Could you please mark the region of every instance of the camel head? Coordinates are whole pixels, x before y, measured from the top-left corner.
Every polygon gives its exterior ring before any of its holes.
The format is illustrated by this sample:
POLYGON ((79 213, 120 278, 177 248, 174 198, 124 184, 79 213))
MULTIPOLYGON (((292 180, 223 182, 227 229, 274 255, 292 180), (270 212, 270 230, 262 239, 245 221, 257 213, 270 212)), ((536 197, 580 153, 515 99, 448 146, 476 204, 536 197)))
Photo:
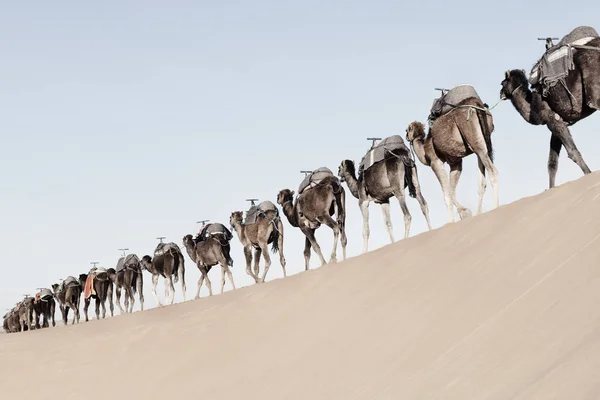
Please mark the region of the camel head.
POLYGON ((293 190, 287 189, 282 189, 278 194, 277 199, 277 203, 282 206, 287 202, 291 202, 293 201, 293 197, 295 193, 293 190))
POLYGON ((353 161, 351 160, 343 160, 340 165, 338 169, 338 175, 340 178, 341 182, 345 182, 345 174, 348 173, 354 175, 355 171, 355 165, 353 161))
POLYGON ((241 211, 235 211, 231 213, 230 218, 230 225, 232 230, 234 230, 234 226, 238 223, 241 224, 243 220, 243 212, 241 211))
POLYGON ((152 258, 148 255, 144 255, 140 261, 140 266, 141 270, 149 270, 147 266, 152 264, 152 258))
POLYGON ((406 140, 410 143, 417 139, 424 139, 426 135, 425 132, 425 128, 424 124, 418 121, 414 121, 409 124, 409 125, 406 130, 406 140))
POLYGON ((193 239, 193 236, 190 234, 186 234, 183 238, 183 243, 186 248, 186 249, 191 247, 192 248, 196 247, 193 239))
POLYGON ((502 101, 503 100, 511 99, 514 92, 518 89, 524 89, 528 88, 528 81, 525 70, 521 69, 514 69, 516 70, 506 71, 504 80, 501 83, 500 97, 502 101))

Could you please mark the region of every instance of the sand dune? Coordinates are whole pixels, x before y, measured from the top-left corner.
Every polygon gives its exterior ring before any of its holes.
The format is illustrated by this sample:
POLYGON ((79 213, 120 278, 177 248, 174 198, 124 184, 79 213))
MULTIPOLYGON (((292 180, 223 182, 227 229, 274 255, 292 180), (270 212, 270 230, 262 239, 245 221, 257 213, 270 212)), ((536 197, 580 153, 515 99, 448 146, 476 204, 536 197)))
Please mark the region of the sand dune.
POLYGON ((200 300, 79 325, 2 336, 0 340, 0 374, 2 398, 19 398, 36 393, 36 398, 86 399, 126 398, 295 399, 600 399, 600 172, 578 180, 465 221, 458 222, 342 262, 260 285, 255 285, 200 300))

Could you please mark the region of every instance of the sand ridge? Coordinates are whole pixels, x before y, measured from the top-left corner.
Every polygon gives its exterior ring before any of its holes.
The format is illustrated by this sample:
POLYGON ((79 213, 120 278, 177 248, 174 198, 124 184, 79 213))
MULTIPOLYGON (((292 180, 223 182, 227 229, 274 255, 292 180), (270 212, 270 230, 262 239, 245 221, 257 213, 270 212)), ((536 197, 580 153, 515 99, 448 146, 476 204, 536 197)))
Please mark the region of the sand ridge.
POLYGON ((600 240, 600 172, 486 213, 406 239, 348 260, 280 279, 197 300, 72 326, 28 332, 0 337, 0 384, 4 398, 21 398, 34 382, 38 398, 105 398, 112 396, 154 399, 168 397, 226 399, 547 399, 600 399, 600 271, 597 258, 600 240), (110 377, 106 391, 95 393, 89 390, 99 376, 110 377))

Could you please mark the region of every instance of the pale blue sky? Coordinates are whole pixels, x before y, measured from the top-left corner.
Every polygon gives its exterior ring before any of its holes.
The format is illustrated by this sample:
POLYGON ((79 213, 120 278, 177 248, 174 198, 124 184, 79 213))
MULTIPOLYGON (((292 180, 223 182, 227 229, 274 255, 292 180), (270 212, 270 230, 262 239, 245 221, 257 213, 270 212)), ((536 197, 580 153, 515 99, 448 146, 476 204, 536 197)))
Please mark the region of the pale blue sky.
MULTIPOLYGON (((537 36, 563 36, 576 26, 598 24, 599 2, 578 2, 578 7, 564 8, 559 1, 442 2, 342 1, 310 1, 301 2, 108 1, 100 3, 65 1, 4 2, 0 16, 0 133, 4 151, 0 159, 0 240, 3 245, 4 278, 0 282, 0 306, 6 308, 37 287, 47 287, 60 278, 88 271, 93 260, 108 268, 115 265, 122 246, 141 256, 152 253, 160 235, 181 245, 183 235, 197 231, 196 220, 211 219, 227 224, 231 211, 247 209, 246 197, 274 200, 280 188, 296 189, 303 176, 298 171, 326 166, 335 171, 343 158, 359 161, 369 147, 368 136, 404 135, 407 124, 416 119, 425 122, 437 88, 470 82, 489 105, 496 104, 505 69, 530 68, 545 48, 537 36)), ((496 130, 493 134, 502 205, 547 188, 548 129, 528 125, 506 101, 493 110, 496 130)), ((419 176, 435 229, 447 222, 441 189, 431 170, 419 164, 419 176)), ((571 129, 589 167, 598 169, 598 114, 571 129)), ((290 275, 303 270, 303 234, 285 221, 285 251, 290 275)), ((359 255, 362 246, 361 217, 356 199, 347 193, 348 256, 359 255)), ((458 191, 459 200, 473 209, 477 201, 476 156, 468 157, 458 191)), ((371 250, 389 243, 379 206, 371 205, 371 250)), ((252 282, 245 272, 243 252, 236 235, 232 242, 233 274, 239 288, 252 282)), ((557 184, 581 177, 581 171, 562 153, 557 184)), ((426 224, 415 199, 408 199, 413 219, 411 236, 424 231, 426 224)), ((186 255, 188 299, 194 296, 199 272, 186 255)), ((403 219, 397 201, 392 201, 392 216, 397 239, 402 239, 403 219)), ((316 235, 328 259, 333 233, 323 226, 316 235)), ((150 293, 150 274, 144 273, 147 308, 156 304, 150 293)), ((283 276, 276 258, 267 280, 283 276)), ((218 286, 220 272, 218 267, 210 273, 214 288, 218 286)), ((486 211, 493 204, 490 185, 485 200, 486 211)), ((180 286, 176 285, 176 302, 181 300, 180 286)), ((157 291, 164 298, 162 278, 157 291)), ((312 268, 320 266, 313 253, 312 268)))

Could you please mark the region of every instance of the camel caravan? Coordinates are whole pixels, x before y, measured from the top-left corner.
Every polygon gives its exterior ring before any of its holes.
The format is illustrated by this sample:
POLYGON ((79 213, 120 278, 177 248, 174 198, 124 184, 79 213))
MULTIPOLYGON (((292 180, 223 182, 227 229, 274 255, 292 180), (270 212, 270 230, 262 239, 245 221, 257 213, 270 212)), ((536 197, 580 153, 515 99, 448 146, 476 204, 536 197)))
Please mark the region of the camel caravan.
MULTIPOLYGON (((429 229, 432 229, 428 206, 419 183, 418 164, 430 167, 439 182, 450 222, 472 216, 472 212, 457 201, 456 190, 462 171, 463 159, 472 154, 477 156, 479 174, 477 215, 483 212, 483 199, 489 178, 493 190, 494 208, 499 207, 498 172, 494 162, 492 109, 481 98, 473 86, 465 84, 441 90, 441 95, 433 100, 426 124, 415 120, 405 128, 405 141, 399 134, 383 138, 367 138, 372 141, 357 167, 352 159, 341 160, 336 176, 327 166, 306 172, 296 191, 286 188, 277 192, 276 204, 268 200, 248 199, 251 207, 245 212, 237 210, 230 213, 229 230, 223 223, 203 221, 198 233, 183 235, 182 244, 200 272, 195 299, 199 298, 202 285, 213 295, 209 273, 213 266, 219 265, 221 270, 221 294, 228 280, 232 289, 236 289, 232 272, 234 261, 230 254, 234 231, 243 249, 247 273, 257 285, 265 282, 272 262, 269 250, 278 255, 284 278, 287 277, 284 249, 284 220, 305 235, 304 257, 305 270, 309 270, 312 251, 317 255, 322 265, 336 263, 338 242, 346 259, 346 186, 352 196, 357 199, 363 222, 363 253, 369 250, 369 203, 380 204, 390 243, 395 241, 390 211, 390 198, 396 198, 404 216, 404 239, 409 237, 412 218, 407 206, 406 188, 409 197, 417 200, 429 229), (333 246, 327 262, 314 234, 322 224, 333 230, 333 246), (265 263, 260 274, 261 257, 265 263)), ((533 125, 546 125, 551 132, 548 164, 549 188, 554 188, 560 150, 564 147, 569 157, 586 175, 591 173, 571 135, 569 127, 600 109, 600 37, 594 28, 580 25, 554 44, 552 38, 546 38, 546 49, 527 76, 524 69, 507 70, 501 84, 500 101, 509 100, 525 121, 533 125)), ((175 284, 180 282, 184 302, 186 298, 185 260, 182 250, 175 242, 164 243, 161 236, 152 255, 126 254, 126 248, 114 268, 94 267, 86 273, 70 276, 48 288, 39 288, 34 296, 26 295, 4 314, 3 328, 8 333, 40 329, 55 325, 55 308, 58 303, 64 325, 69 324, 69 312, 72 311, 71 325, 80 322, 80 305, 82 301, 85 321, 89 321, 88 309, 93 299, 96 319, 106 318, 106 301, 112 317, 114 313, 113 291, 120 313, 132 313, 136 296, 144 310, 143 282, 144 270, 152 277, 152 292, 159 306, 163 306, 156 292, 159 277, 164 278, 165 304, 174 304, 175 284), (124 294, 124 309, 120 303, 124 294)))

